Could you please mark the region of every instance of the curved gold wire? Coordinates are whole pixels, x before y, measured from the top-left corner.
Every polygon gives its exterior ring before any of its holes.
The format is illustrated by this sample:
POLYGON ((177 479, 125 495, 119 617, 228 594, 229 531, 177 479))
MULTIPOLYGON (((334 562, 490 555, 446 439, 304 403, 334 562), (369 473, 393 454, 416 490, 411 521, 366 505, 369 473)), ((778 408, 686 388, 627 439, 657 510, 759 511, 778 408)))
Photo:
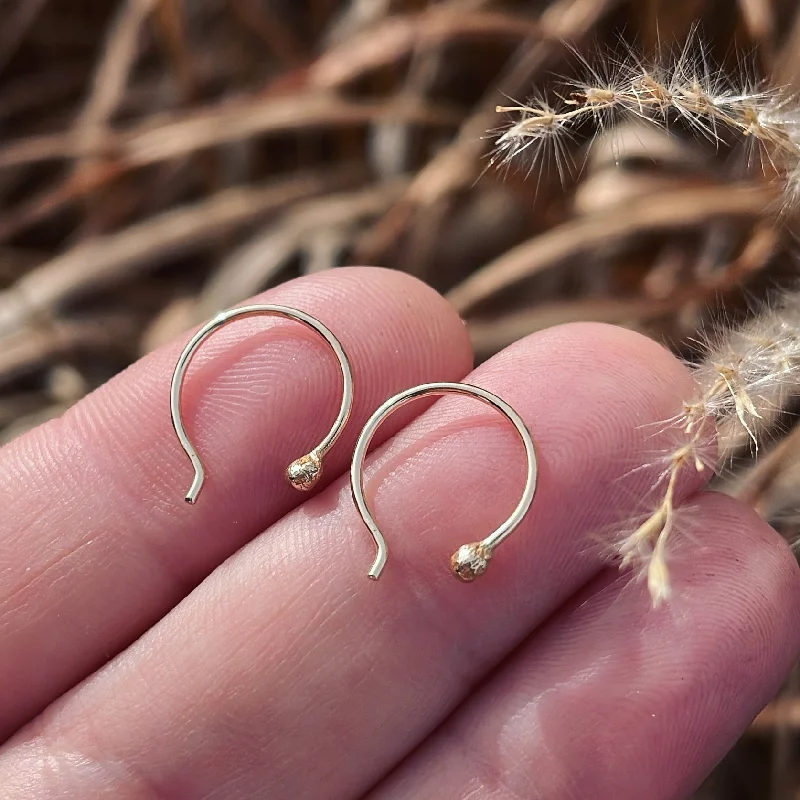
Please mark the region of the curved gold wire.
POLYGON ((486 538, 478 542, 463 545, 451 556, 451 568, 457 577, 469 583, 485 571, 496 547, 510 535, 523 519, 529 509, 534 497, 537 481, 537 463, 533 439, 525 423, 516 411, 504 401, 487 390, 470 384, 454 383, 428 383, 406 390, 392 397, 376 410, 363 429, 356 445, 351 466, 351 487, 354 500, 362 519, 373 537, 377 548, 377 556, 367 576, 374 580, 378 579, 386 563, 388 552, 387 545, 365 500, 363 467, 367 449, 378 427, 392 413, 403 405, 423 396, 453 393, 475 397, 499 411, 513 424, 524 446, 527 459, 527 469, 526 482, 522 497, 509 518, 486 538))
POLYGON ((302 323, 322 336, 338 359, 341 369, 343 381, 343 393, 341 406, 337 417, 330 431, 311 452, 297 459, 288 466, 285 474, 290 483, 299 491, 309 491, 318 481, 322 473, 322 458, 338 439, 350 415, 353 399, 353 382, 350 362, 339 340, 323 323, 308 314, 293 308, 276 305, 249 305, 220 313, 199 330, 185 347, 177 363, 172 377, 170 400, 173 426, 180 442, 195 469, 194 479, 185 499, 190 504, 195 503, 205 480, 205 470, 201 458, 186 433, 180 409, 180 398, 187 368, 202 342, 225 325, 237 319, 255 315, 281 316, 302 323))

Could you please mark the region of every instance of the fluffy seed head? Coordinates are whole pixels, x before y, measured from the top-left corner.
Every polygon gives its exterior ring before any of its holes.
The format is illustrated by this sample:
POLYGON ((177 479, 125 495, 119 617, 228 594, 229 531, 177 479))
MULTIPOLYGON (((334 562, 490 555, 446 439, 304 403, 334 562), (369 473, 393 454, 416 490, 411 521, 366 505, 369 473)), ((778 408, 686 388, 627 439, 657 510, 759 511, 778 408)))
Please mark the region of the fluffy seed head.
POLYGON ((662 552, 658 547, 653 554, 649 563, 647 571, 647 583, 653 607, 656 608, 669 599, 671 592, 670 578, 668 568, 662 552))
POLYGON ((750 149, 756 149, 762 167, 778 174, 785 183, 787 205, 800 198, 798 167, 800 163, 800 104, 794 94, 784 88, 766 86, 754 77, 754 71, 743 62, 734 77, 713 65, 707 48, 694 30, 683 47, 649 61, 630 51, 601 53, 591 62, 573 50, 579 64, 576 76, 561 80, 558 92, 535 96, 526 103, 497 108, 511 116, 509 124, 497 137, 491 163, 507 164, 524 156, 531 169, 541 173, 548 163, 554 163, 564 181, 575 159, 571 147, 579 132, 594 129, 594 136, 625 118, 635 118, 668 130, 677 121, 694 134, 718 146, 737 138, 750 149))

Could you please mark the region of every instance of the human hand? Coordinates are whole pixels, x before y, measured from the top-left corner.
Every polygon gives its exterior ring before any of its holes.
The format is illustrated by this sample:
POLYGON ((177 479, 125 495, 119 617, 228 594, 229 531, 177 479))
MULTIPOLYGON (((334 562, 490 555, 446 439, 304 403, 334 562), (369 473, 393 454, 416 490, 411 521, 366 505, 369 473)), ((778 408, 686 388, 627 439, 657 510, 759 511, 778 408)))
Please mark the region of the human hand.
POLYGON ((379 583, 366 580, 374 546, 353 505, 346 474, 358 430, 385 397, 419 382, 466 379, 472 359, 466 328, 433 290, 397 272, 345 269, 285 284, 265 296, 316 315, 339 337, 352 360, 356 393, 352 419, 326 461, 325 486, 312 497, 292 492, 282 470, 326 431, 338 407, 341 377, 324 344, 301 326, 280 319, 239 321, 206 343, 186 377, 184 417, 209 471, 197 506, 182 503, 192 470, 170 428, 168 386, 183 340, 148 356, 57 420, 0 450, 0 726, 7 741, 0 757, 0 795, 7 800, 269 799, 461 800, 683 798, 699 783, 778 687, 800 651, 800 582, 794 557, 776 534, 749 509, 728 497, 698 493, 700 477, 679 487, 689 531, 671 554, 675 594, 669 604, 652 611, 645 586, 608 565, 591 537, 634 512, 656 473, 640 466, 657 445, 656 422, 670 417, 691 386, 687 371, 660 346, 634 333, 598 325, 571 325, 533 336, 504 351, 468 377, 508 401, 527 421, 538 449, 539 485, 532 509, 478 582, 467 586, 449 575, 448 556, 459 544, 481 538, 508 515, 523 488, 524 456, 514 431, 503 418, 474 400, 451 397, 405 407, 380 428, 382 446, 368 459, 367 490, 391 550, 379 583))

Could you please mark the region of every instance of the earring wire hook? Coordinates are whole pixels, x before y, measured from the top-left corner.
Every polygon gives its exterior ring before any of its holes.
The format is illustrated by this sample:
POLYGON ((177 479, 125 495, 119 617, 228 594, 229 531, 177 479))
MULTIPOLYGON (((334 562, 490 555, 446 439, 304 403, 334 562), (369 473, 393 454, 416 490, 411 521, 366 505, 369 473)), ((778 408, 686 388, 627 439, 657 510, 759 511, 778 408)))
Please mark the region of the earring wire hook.
POLYGON ((496 547, 512 533, 527 514, 535 494, 537 482, 537 461, 533 439, 524 421, 510 405, 489 391, 473 385, 460 383, 428 383, 406 390, 393 396, 377 409, 362 430, 355 448, 351 468, 351 488, 354 500, 361 517, 374 539, 377 549, 377 556, 367 576, 376 581, 385 567, 388 555, 388 546, 365 500, 363 468, 365 457, 372 438, 380 425, 391 413, 413 400, 429 395, 457 394, 471 396, 496 409, 512 423, 523 444, 527 460, 526 484, 521 498, 509 518, 487 537, 478 542, 462 545, 451 558, 451 567, 456 576, 469 583, 485 571, 496 547))
POLYGON ((286 470, 287 479, 299 491, 308 491, 317 483, 322 473, 322 458, 338 439, 351 413, 353 398, 353 381, 351 364, 339 340, 323 323, 305 312, 285 306, 264 304, 244 306, 223 312, 212 319, 193 336, 180 355, 172 377, 170 395, 170 404, 173 427, 182 446, 195 470, 194 478, 185 498, 189 504, 195 503, 205 481, 205 469, 199 454, 186 432, 181 411, 181 394, 188 366, 202 343, 214 333, 229 323, 242 318, 261 315, 282 317, 302 323, 322 336, 338 359, 343 379, 343 392, 340 410, 331 429, 319 444, 308 453, 290 464, 286 470))

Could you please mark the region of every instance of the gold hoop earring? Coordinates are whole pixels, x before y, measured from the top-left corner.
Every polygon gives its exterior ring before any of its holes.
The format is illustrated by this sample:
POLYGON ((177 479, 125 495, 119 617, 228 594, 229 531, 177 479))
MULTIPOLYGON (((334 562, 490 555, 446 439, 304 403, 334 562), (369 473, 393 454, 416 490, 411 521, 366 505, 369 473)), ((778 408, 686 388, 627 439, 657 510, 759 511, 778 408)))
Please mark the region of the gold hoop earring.
POLYGON ((276 305, 252 305, 236 308, 219 314, 198 331, 185 347, 177 363, 172 377, 170 399, 172 422, 179 441, 194 467, 195 473, 193 482, 184 499, 191 504, 195 503, 205 480, 205 468, 196 449, 186 433, 180 409, 180 398, 187 368, 203 341, 224 326, 237 319, 256 315, 279 316, 302 323, 322 336, 338 359, 343 379, 343 396, 338 416, 329 432, 318 445, 307 454, 293 461, 286 469, 285 474, 292 486, 301 491, 310 491, 322 475, 322 458, 338 439, 350 415, 353 401, 353 382, 351 365, 343 347, 334 334, 321 322, 308 314, 293 308, 276 305))
POLYGON ((513 532, 527 514, 534 497, 537 481, 537 461, 532 436, 519 414, 507 403, 489 391, 473 385, 458 383, 430 383, 411 388, 392 397, 376 410, 363 429, 355 448, 351 468, 351 487, 354 500, 361 517, 374 539, 377 549, 377 555, 368 575, 373 581, 378 579, 386 563, 388 552, 386 541, 379 529, 365 499, 363 470, 365 456, 370 443, 378 427, 390 414, 407 403, 427 395, 438 395, 450 393, 472 396, 501 412, 514 426, 524 446, 527 459, 527 471, 525 488, 521 499, 509 518, 486 538, 478 542, 463 545, 451 556, 451 568, 455 575, 463 581, 471 582, 485 571, 496 547, 513 532))

